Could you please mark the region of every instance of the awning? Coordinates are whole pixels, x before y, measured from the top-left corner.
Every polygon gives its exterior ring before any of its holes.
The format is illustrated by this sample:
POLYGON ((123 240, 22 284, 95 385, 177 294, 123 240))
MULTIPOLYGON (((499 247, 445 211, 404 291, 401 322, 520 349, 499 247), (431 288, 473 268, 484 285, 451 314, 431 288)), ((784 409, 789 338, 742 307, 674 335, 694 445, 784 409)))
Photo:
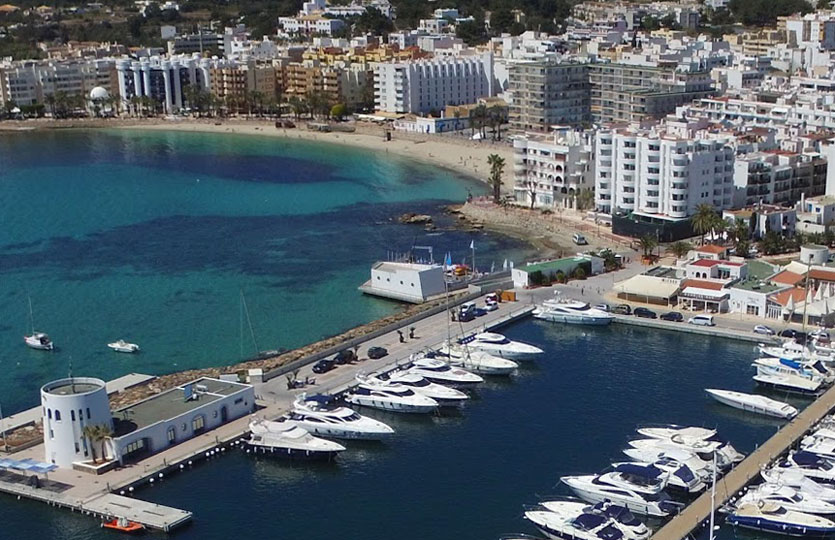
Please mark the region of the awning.
POLYGON ((680 286, 680 281, 677 279, 655 277, 641 274, 618 283, 614 286, 614 291, 622 293, 657 298, 662 298, 666 299, 676 295, 680 286))
POLYGON ((680 294, 681 297, 705 300, 705 299, 710 300, 717 301, 729 298, 729 293, 724 290, 715 290, 696 287, 686 287, 680 294))

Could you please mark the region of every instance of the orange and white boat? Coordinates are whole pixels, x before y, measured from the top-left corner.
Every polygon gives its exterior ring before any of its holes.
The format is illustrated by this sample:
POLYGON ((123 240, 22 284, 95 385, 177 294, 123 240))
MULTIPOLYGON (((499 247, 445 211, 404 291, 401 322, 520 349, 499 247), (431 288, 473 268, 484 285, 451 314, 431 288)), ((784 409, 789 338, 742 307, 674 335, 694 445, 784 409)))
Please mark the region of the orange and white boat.
POLYGON ((145 529, 144 525, 137 522, 130 521, 125 518, 113 518, 102 523, 102 528, 113 530, 126 533, 137 533, 142 531, 145 529))

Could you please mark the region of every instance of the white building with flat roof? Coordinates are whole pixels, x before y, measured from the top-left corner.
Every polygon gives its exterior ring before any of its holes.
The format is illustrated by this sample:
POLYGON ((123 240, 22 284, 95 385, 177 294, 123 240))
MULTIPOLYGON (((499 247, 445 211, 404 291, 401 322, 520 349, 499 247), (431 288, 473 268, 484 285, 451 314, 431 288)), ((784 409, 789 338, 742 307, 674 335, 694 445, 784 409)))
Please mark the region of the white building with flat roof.
POLYGON ((376 262, 371 270, 371 279, 358 288, 364 293, 412 303, 421 303, 432 297, 445 292, 444 269, 437 265, 400 262, 376 262))

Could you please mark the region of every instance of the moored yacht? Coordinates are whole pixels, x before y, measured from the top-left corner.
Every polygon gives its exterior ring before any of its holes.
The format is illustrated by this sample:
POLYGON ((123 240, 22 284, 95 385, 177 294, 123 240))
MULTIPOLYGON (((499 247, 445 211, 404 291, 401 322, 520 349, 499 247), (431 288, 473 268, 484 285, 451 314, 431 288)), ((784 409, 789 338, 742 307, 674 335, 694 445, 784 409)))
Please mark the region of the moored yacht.
POLYGON ((777 504, 789 510, 820 515, 830 515, 835 514, 835 505, 820 499, 810 494, 804 494, 792 487, 775 484, 762 484, 748 490, 736 503, 740 504, 751 503, 757 504, 763 502, 777 504))
POLYGON ((577 515, 569 517, 545 510, 534 510, 525 512, 525 518, 529 520, 544 534, 550 539, 561 540, 629 540, 630 538, 616 522, 600 514, 581 513, 577 515))
POLYGON ((806 476, 800 471, 790 468, 782 469, 777 467, 773 467, 768 469, 763 469, 760 474, 766 483, 777 484, 794 488, 802 494, 807 494, 826 502, 835 503, 835 488, 826 485, 806 476))
POLYGON ((644 467, 653 467, 664 473, 668 489, 675 489, 686 493, 693 494, 701 492, 706 486, 702 479, 691 469, 686 465, 672 459, 666 459, 662 458, 652 462, 644 462, 640 461, 632 463, 613 463, 613 467, 617 467, 623 465, 636 465, 644 467))
POLYGON ((424 356, 410 359, 410 364, 407 365, 405 371, 420 375, 429 381, 455 387, 469 386, 481 383, 485 380, 482 377, 461 368, 451 366, 439 358, 431 358, 424 356))
POLYGON ((604 325, 608 325, 613 320, 613 316, 609 313, 597 308, 590 307, 588 303, 564 299, 554 299, 552 300, 546 300, 542 305, 535 308, 533 312, 533 316, 538 319, 571 324, 604 325))
POLYGON ((250 422, 251 437, 245 441, 245 446, 250 450, 256 453, 296 459, 319 460, 331 460, 339 453, 345 450, 345 447, 337 443, 313 436, 306 430, 298 426, 281 422, 275 422, 257 419, 250 422))
POLYGON ((650 536, 650 530, 645 524, 634 516, 626 507, 609 502, 603 502, 592 505, 584 502, 571 500, 541 501, 539 506, 550 512, 554 513, 566 518, 572 518, 584 513, 599 515, 615 521, 626 538, 634 540, 644 540, 650 536))
POLYGON ((647 437, 670 442, 677 447, 687 450, 694 449, 698 450, 713 446, 717 454, 717 460, 721 466, 741 462, 745 456, 737 451, 731 444, 721 439, 715 430, 709 428, 669 425, 670 426, 638 428, 637 432, 647 437))
POLYGON ((785 458, 781 459, 768 470, 777 472, 790 471, 801 474, 815 481, 831 486, 835 486, 835 465, 829 460, 807 451, 793 451, 785 458))
POLYGON ((443 406, 455 406, 463 404, 469 397, 467 394, 458 390, 439 384, 430 381, 417 373, 402 372, 394 372, 389 375, 387 380, 392 383, 398 384, 410 388, 417 393, 427 396, 433 399, 443 406))
POLYGON ((765 503, 759 504, 747 503, 738 506, 726 517, 727 522, 733 525, 756 530, 800 537, 814 537, 827 536, 835 533, 835 522, 819 516, 789 510, 777 504, 771 503, 765 503))
POLYGON ((761 367, 770 368, 771 372, 780 374, 797 375, 805 378, 814 379, 820 379, 826 382, 832 382, 833 378, 832 372, 819 361, 790 360, 785 358, 761 357, 755 360, 752 366, 758 369, 761 367))
POLYGON ((641 514, 656 517, 665 517, 680 508, 679 504, 669 499, 668 495, 662 490, 657 488, 660 482, 650 483, 645 486, 635 485, 631 487, 629 483, 611 473, 599 475, 565 476, 560 479, 582 499, 592 503, 609 502, 625 506, 631 511, 641 514))
POLYGON ((133 353, 138 352, 140 348, 137 344, 127 342, 121 339, 114 342, 110 343, 109 342, 107 346, 111 349, 117 352, 126 353, 133 353))
POLYGON ((460 367, 478 374, 485 375, 509 375, 518 368, 518 364, 514 361, 494 356, 482 351, 470 351, 466 345, 461 345, 455 344, 451 346, 447 342, 438 349, 437 354, 441 355, 451 365, 460 367))
POLYGON ((823 385, 823 380, 819 378, 812 379, 795 374, 783 373, 778 372, 769 367, 761 365, 757 367, 757 373, 753 376, 753 380, 764 387, 787 392, 806 395, 817 395, 822 391, 823 385))
POLYGON ((715 400, 726 405, 749 412, 786 419, 791 419, 795 417, 798 412, 796 408, 786 403, 758 395, 719 389, 705 389, 706 393, 715 400))
POLYGON ((412 413, 427 413, 435 411, 439 405, 436 400, 418 393, 407 387, 358 374, 356 378, 358 384, 349 390, 345 398, 347 402, 362 406, 395 412, 412 413))
POLYGON ((460 340, 460 343, 465 344, 472 350, 476 350, 504 358, 514 360, 521 360, 530 358, 543 353, 543 349, 524 343, 510 340, 501 334, 489 332, 484 332, 472 335, 460 340))
POLYGON ((642 439, 632 440, 628 442, 629 446, 637 449, 644 450, 666 451, 673 450, 681 450, 692 453, 704 461, 712 462, 714 453, 716 454, 718 468, 726 469, 733 465, 734 461, 722 452, 722 443, 717 441, 687 441, 678 437, 673 439, 642 439))
POLYGON ((24 336, 24 341, 27 346, 33 349, 51 351, 55 347, 47 334, 40 332, 34 332, 30 335, 24 336))
POLYGON ((662 449, 655 447, 647 448, 628 448, 623 450, 623 453, 633 460, 643 463, 652 463, 661 468, 658 463, 667 464, 667 467, 678 465, 682 465, 687 467, 705 483, 710 482, 713 477, 712 462, 704 460, 694 453, 689 451, 673 448, 662 449))
POLYGON ((330 403, 330 397, 318 395, 308 397, 304 394, 300 394, 296 399, 293 405, 293 410, 285 416, 285 421, 301 427, 314 434, 329 437, 344 439, 377 440, 387 438, 394 434, 394 430, 386 424, 377 420, 363 416, 348 407, 335 406, 330 403))

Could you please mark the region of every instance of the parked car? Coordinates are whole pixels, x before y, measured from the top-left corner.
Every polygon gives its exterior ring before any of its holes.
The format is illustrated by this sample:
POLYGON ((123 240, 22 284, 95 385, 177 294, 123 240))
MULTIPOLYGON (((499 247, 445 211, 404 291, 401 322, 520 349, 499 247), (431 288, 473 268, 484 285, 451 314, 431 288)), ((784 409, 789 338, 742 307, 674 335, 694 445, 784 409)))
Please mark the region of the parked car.
POLYGON ((484 309, 488 311, 492 311, 498 309, 498 295, 494 293, 491 293, 485 296, 485 305, 484 309))
POLYGON ((684 318, 682 314, 678 312, 668 312, 660 316, 660 319, 667 321, 676 322, 683 322, 684 318))
POLYGON ((368 353, 367 354, 369 359, 378 359, 383 357, 388 354, 387 349, 377 346, 375 346, 368 349, 368 353))
POLYGON ((651 310, 643 307, 638 307, 633 310, 633 315, 637 317, 655 319, 657 318, 657 314, 651 310))
POLYGON ((459 320, 463 322, 467 322, 473 320, 476 316, 476 306, 474 302, 466 302, 460 306, 459 315, 459 320))
POLYGON ((613 313, 627 315, 631 315, 632 311, 630 306, 626 304, 616 305, 612 310, 613 313))
POLYGON ((753 327, 753 332, 757 334, 772 336, 775 335, 775 331, 769 327, 765 325, 757 325, 753 327))
POLYGON ((593 307, 602 311, 609 312, 611 308, 610 307, 609 305, 605 303, 601 303, 594 306, 593 307))
POLYGON ((321 374, 325 373, 335 368, 335 364, 334 360, 330 359, 321 359, 313 365, 312 370, 314 373, 321 374))
POLYGON ((577 233, 575 233, 572 238, 573 242, 577 245, 587 245, 588 243, 584 235, 577 233))
POLYGON ((688 323, 690 324, 704 326, 715 326, 714 318, 713 315, 696 315, 688 319, 688 323))
POLYGON ((347 364, 357 359, 355 354, 351 349, 346 349, 337 353, 333 360, 335 364, 342 365, 347 364))

